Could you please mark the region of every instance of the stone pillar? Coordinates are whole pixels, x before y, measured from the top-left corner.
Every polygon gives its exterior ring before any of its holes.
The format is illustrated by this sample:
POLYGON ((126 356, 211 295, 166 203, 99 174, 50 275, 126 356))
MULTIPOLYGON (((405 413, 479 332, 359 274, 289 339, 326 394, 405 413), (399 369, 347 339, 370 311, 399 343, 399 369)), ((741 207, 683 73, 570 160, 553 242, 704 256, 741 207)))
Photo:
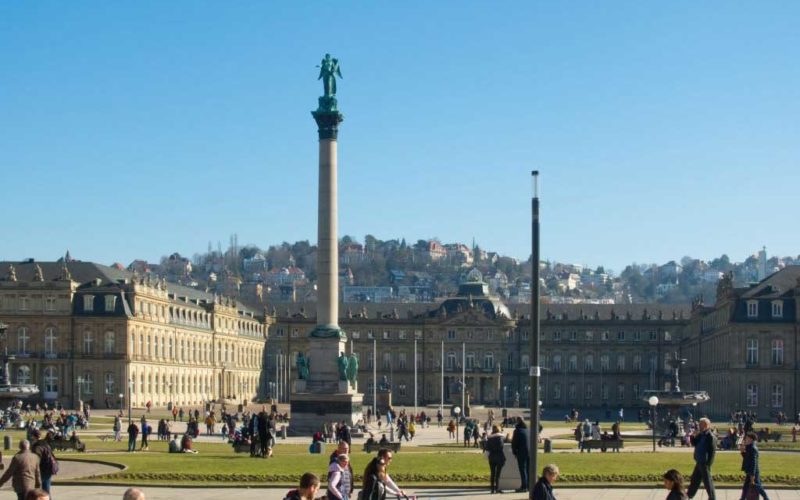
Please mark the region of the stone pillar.
POLYGON ((318 243, 317 266, 318 279, 317 302, 317 325, 327 328, 338 329, 338 233, 337 218, 338 214, 337 185, 337 152, 336 125, 325 128, 324 122, 329 116, 322 119, 315 114, 318 123, 320 123, 319 160, 318 228, 318 243))

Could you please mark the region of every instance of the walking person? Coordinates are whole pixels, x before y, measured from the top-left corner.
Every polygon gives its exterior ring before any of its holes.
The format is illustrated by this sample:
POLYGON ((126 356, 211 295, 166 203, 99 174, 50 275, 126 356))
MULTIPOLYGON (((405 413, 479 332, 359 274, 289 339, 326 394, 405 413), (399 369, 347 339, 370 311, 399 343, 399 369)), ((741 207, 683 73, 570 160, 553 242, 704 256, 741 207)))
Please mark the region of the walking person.
POLYGON ((748 432, 745 436, 740 449, 743 458, 741 470, 746 474, 744 481, 741 498, 743 499, 751 498, 748 494, 748 490, 755 489, 760 497, 765 500, 769 500, 768 496, 763 487, 760 479, 759 456, 759 451, 756 442, 756 434, 753 432, 748 432))
POLYGON ((129 438, 128 443, 128 452, 135 452, 136 441, 139 433, 139 429, 135 423, 131 421, 127 429, 128 437, 129 438))
POLYGON ((676 469, 670 469, 663 475, 664 485, 669 492, 669 493, 665 500, 687 500, 684 484, 684 478, 676 469))
POLYGON ((349 456, 346 454, 339 454, 334 462, 330 464, 328 472, 328 479, 327 496, 328 500, 349 500, 352 487, 352 483, 349 470, 349 456))
POLYGON ((502 469, 505 463, 505 456, 503 451, 504 445, 504 437, 498 425, 492 425, 492 433, 486 440, 485 450, 488 454, 488 459, 490 467, 490 493, 500 493, 499 481, 502 469))
POLYGON ((51 491, 52 476, 58 473, 59 467, 51 448, 48 444, 46 439, 41 439, 41 432, 37 429, 30 433, 34 441, 31 447, 33 453, 39 457, 41 484, 41 488, 49 494, 51 491))
POLYGON ((305 472, 300 480, 299 488, 291 490, 285 496, 284 500, 315 500, 318 491, 320 487, 320 481, 318 476, 310 472, 305 472))
POLYGON ((687 494, 689 499, 693 499, 697 492, 702 481, 708 495, 708 500, 716 500, 711 468, 714 460, 717 446, 716 439, 710 429, 710 420, 707 418, 701 418, 698 422, 699 429, 695 431, 691 438, 691 443, 694 447, 694 459, 696 464, 690 479, 690 483, 687 494))
POLYGON ((0 487, 10 479, 12 480, 12 486, 17 496, 18 500, 24 500, 28 491, 41 487, 40 461, 38 456, 30 450, 30 442, 24 439, 19 442, 19 451, 12 459, 7 469, 0 479, 0 487))
POLYGON ((516 458, 521 481, 521 485, 515 492, 524 492, 528 491, 529 485, 529 479, 528 475, 529 465, 529 437, 527 427, 522 417, 517 417, 517 422, 513 433, 511 446, 512 452, 516 458))
POLYGON ((115 418, 113 426, 114 436, 115 442, 120 442, 121 440, 121 431, 122 423, 121 418, 118 414, 115 418))
POLYGON ((384 448, 379 451, 377 456, 370 462, 365 470, 363 477, 363 500, 385 500, 387 495, 394 495, 398 497, 407 497, 406 493, 392 480, 388 473, 388 467, 393 459, 393 453, 388 449, 384 448))
POLYGON ((553 485, 556 481, 560 473, 559 468, 554 464, 548 464, 543 469, 541 478, 537 482, 534 487, 533 494, 533 500, 556 500, 553 490, 553 485))

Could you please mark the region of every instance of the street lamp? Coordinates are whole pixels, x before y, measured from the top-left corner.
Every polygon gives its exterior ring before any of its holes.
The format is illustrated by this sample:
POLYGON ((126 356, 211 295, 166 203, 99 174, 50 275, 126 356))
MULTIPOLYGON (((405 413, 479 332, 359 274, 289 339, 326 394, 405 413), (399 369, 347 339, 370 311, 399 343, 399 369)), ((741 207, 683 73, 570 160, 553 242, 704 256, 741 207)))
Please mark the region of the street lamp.
POLYGON ((651 407, 652 411, 651 410, 652 416, 652 428, 653 432, 652 436, 653 444, 653 452, 657 451, 656 450, 656 441, 657 409, 656 409, 659 402, 658 396, 652 395, 648 400, 648 402, 651 407))
POLYGON ((453 413, 455 414, 456 418, 456 431, 455 438, 458 443, 459 437, 459 416, 461 412, 461 408, 459 406, 455 406, 453 409, 453 413))
POLYGON ((128 418, 129 426, 132 422, 132 399, 133 383, 133 379, 129 377, 128 384, 128 418))
POLYGON ((81 389, 82 391, 82 386, 85 380, 82 376, 77 377, 78 395, 77 407, 78 411, 81 411, 82 407, 82 396, 81 389))
POLYGON ((119 399, 120 411, 120 415, 122 414, 123 410, 123 401, 124 395, 125 394, 122 393, 118 394, 119 399))

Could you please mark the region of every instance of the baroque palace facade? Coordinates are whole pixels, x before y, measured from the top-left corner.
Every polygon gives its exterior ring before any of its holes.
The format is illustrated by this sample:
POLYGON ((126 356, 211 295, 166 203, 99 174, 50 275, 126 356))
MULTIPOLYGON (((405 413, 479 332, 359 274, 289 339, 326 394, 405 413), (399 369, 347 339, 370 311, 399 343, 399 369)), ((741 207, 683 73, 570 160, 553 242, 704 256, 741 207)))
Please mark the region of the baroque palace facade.
POLYGON ((800 266, 788 266, 750 287, 734 288, 730 275, 723 277, 718 286, 715 304, 709 307, 699 301, 694 304, 692 319, 685 332, 682 353, 688 359, 687 368, 683 373, 690 386, 707 390, 712 398, 705 406, 709 413, 720 415, 739 409, 757 412, 761 418, 782 410, 791 417, 798 414, 800 395, 800 300, 800 266))
POLYGON ((165 406, 169 401, 181 406, 220 400, 239 403, 256 398, 262 383, 262 370, 268 322, 264 315, 233 300, 106 266, 85 262, 30 262, 0 264, 5 276, 0 277, 0 321, 8 326, 5 341, 12 359, 9 371, 13 382, 38 384, 42 400, 74 406, 79 399, 101 406, 116 407, 127 403, 127 393, 133 406, 142 407, 149 401, 156 406, 165 406))
MULTIPOLYGON (((513 406, 518 402, 527 405, 529 363, 530 307, 526 305, 506 305, 499 298, 488 295, 488 286, 478 281, 461 284, 458 294, 439 303, 415 304, 343 304, 340 325, 348 333, 349 348, 359 359, 359 389, 365 395, 365 404, 371 405, 373 383, 381 385, 384 378, 392 390, 393 403, 398 406, 414 406, 414 350, 416 342, 418 405, 461 404, 460 384, 463 362, 467 391, 473 404, 513 406), (373 381, 373 358, 376 364, 377 380, 373 381)), ((663 388, 670 380, 669 366, 664 362, 679 350, 682 330, 689 324, 690 309, 688 305, 568 305, 542 304, 542 403, 547 408, 628 408, 641 405, 643 391, 656 387, 663 388)), ((278 312, 272 327, 266 360, 270 394, 290 394, 288 381, 294 379, 294 362, 297 352, 309 352, 307 334, 314 327, 313 304, 292 304, 278 312), (283 389, 275 390, 275 382, 283 389)))

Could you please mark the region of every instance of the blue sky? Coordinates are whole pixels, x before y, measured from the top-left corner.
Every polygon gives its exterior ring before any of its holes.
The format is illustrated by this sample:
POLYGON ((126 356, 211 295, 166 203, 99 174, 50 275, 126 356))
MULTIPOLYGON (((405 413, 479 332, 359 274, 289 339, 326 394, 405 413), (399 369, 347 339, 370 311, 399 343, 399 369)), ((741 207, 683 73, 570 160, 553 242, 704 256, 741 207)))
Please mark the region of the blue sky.
POLYGON ((0 180, 2 199, 0 259, 54 259, 68 248, 76 258, 106 263, 157 258, 174 251, 190 255, 237 232, 241 244, 316 239, 316 127, 310 115, 322 90, 315 66, 326 51, 340 59, 343 74, 338 97, 345 119, 340 131, 340 234, 471 242, 524 259, 530 254, 530 170, 541 170, 543 258, 619 268, 630 262, 662 262, 688 254, 706 259, 726 252, 737 260, 765 245, 770 253, 798 255, 800 244, 795 212, 800 173, 800 29, 800 2, 283 2, 51 2, 0 2, 0 180))

